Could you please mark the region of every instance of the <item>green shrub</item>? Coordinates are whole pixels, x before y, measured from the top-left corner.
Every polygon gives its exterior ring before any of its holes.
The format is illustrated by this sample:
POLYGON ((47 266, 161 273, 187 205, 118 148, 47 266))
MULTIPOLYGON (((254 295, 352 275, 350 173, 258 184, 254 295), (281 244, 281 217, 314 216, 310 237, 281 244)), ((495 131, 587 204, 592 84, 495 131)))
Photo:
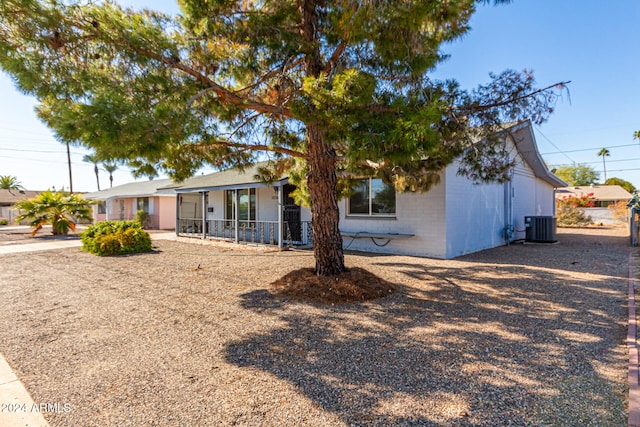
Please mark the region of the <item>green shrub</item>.
POLYGON ((3 225, 8 225, 9 221, 8 219, 4 218, 0 218, 0 226, 3 225))
POLYGON ((103 256, 114 256, 119 254, 122 246, 116 234, 108 234, 106 235, 100 235, 96 237, 95 241, 97 250, 96 254, 103 256))
POLYGON ((150 224, 149 225, 150 220, 149 215, 146 211, 142 210, 138 210, 135 214, 135 220, 139 222, 142 226, 144 229, 149 228, 150 224))
POLYGON ((126 254, 148 252, 152 250, 152 245, 150 236, 142 227, 138 221, 103 221, 88 227, 81 235, 83 246, 83 250, 102 256, 110 256, 126 254))

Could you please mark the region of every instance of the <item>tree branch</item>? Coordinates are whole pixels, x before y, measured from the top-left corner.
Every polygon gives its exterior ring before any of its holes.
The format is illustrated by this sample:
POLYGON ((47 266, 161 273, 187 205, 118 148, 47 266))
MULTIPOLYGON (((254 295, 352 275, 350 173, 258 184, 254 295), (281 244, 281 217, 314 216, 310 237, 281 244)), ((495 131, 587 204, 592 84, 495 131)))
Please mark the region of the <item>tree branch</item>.
POLYGON ((536 95, 547 91, 553 88, 562 88, 572 82, 570 81, 566 81, 550 85, 544 88, 539 89, 527 94, 506 100, 489 104, 484 105, 480 105, 476 107, 471 107, 453 106, 449 108, 449 111, 454 112, 472 112, 485 111, 494 108, 505 106, 513 103, 536 95))
POLYGON ((197 94, 189 101, 189 105, 198 98, 210 92, 214 92, 218 97, 230 103, 243 109, 250 109, 260 113, 273 114, 277 116, 292 117, 291 111, 287 108, 262 103, 244 98, 225 88, 202 74, 172 58, 169 58, 146 49, 142 49, 133 45, 129 45, 130 48, 140 55, 152 59, 156 60, 172 68, 182 71, 209 87, 197 94))
POLYGON ((282 147, 272 146, 260 144, 256 145, 228 141, 216 140, 215 142, 209 143, 202 143, 192 144, 193 147, 205 149, 210 147, 212 145, 221 145, 229 148, 233 148, 242 151, 252 150, 253 151, 266 151, 286 155, 293 157, 306 159, 307 157, 306 153, 282 147))
POLYGON ((331 76, 335 70, 337 65, 338 61, 345 50, 347 45, 346 41, 342 41, 337 47, 330 58, 325 67, 324 71, 327 75, 331 76))

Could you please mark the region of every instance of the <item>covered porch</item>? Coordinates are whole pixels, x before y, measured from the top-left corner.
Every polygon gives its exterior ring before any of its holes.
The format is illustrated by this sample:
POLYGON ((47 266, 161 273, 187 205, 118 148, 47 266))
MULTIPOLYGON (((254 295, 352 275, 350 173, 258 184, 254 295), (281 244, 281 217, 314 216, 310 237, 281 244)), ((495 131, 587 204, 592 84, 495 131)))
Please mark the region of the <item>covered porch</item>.
POLYGON ((290 194, 295 188, 286 179, 271 185, 253 182, 244 182, 234 185, 190 189, 184 188, 176 188, 176 234, 180 237, 217 240, 239 243, 275 246, 281 248, 288 246, 304 247, 312 245, 312 227, 308 210, 295 204, 290 194))

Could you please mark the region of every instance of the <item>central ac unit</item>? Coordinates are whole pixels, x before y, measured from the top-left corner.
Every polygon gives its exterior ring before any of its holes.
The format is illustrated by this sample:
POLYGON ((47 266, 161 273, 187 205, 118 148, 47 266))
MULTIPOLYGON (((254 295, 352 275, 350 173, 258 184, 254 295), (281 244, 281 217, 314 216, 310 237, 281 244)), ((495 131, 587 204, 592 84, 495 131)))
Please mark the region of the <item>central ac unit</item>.
POLYGON ((526 232, 525 241, 532 242, 553 243, 557 241, 556 234, 556 218, 551 216, 525 216, 525 228, 526 232))

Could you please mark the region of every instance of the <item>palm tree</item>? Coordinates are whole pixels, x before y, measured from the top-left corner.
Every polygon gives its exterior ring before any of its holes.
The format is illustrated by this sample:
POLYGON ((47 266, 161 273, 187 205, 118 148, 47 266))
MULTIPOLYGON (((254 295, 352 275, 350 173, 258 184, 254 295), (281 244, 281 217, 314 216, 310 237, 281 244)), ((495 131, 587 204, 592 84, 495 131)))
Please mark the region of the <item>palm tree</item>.
POLYGON ((98 166, 99 158, 96 154, 88 154, 83 156, 83 161, 88 163, 92 163, 94 166, 94 172, 96 176, 97 184, 97 188, 99 192, 100 190, 99 175, 99 170, 98 166))
POLYGON ((102 164, 104 168, 109 174, 110 183, 110 187, 112 187, 113 181, 113 172, 115 172, 116 171, 118 166, 116 162, 112 161, 107 161, 102 164))
POLYGON ((17 177, 9 175, 3 175, 5 176, 0 176, 0 189, 15 190, 23 190, 24 188, 18 180, 17 177))
POLYGON ((19 201, 14 206, 22 212, 16 218, 16 222, 20 222, 24 220, 30 220, 29 225, 34 228, 32 235, 34 235, 45 225, 52 224, 52 234, 57 235, 64 235, 68 234, 69 230, 75 231, 77 221, 82 220, 92 221, 92 210, 90 206, 96 202, 84 199, 81 195, 48 190, 41 193, 34 198, 19 201))
POLYGON ((607 148, 603 148, 598 152, 598 156, 602 156, 603 160, 604 178, 605 183, 607 179, 606 172, 606 166, 605 157, 611 156, 610 155, 610 153, 608 149, 607 148))

